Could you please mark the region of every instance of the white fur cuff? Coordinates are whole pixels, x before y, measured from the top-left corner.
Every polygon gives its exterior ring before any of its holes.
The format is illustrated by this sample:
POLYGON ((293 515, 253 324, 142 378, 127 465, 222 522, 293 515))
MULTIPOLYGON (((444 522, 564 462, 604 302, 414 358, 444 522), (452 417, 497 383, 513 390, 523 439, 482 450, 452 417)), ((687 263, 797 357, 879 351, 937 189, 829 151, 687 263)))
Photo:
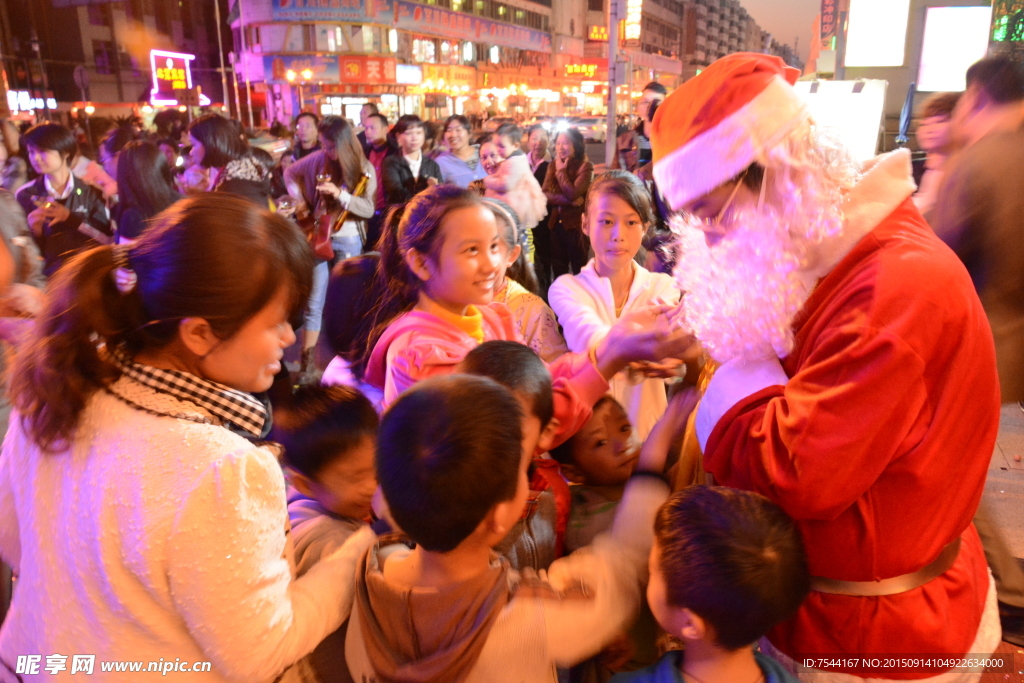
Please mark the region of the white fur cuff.
POLYGON ((777 358, 756 361, 733 359, 717 369, 709 384, 699 405, 695 419, 695 430, 701 450, 705 449, 708 438, 719 421, 730 409, 743 399, 770 386, 785 385, 789 379, 777 358))

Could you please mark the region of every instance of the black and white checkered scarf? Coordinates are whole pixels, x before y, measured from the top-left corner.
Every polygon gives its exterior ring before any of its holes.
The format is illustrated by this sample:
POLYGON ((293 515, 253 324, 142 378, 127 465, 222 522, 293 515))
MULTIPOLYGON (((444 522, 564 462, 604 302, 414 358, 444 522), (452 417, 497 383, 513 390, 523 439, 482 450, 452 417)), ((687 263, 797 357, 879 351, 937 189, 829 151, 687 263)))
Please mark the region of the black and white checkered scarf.
POLYGON ((257 439, 264 438, 269 416, 268 405, 255 396, 184 372, 156 368, 134 362, 121 353, 113 353, 111 359, 125 376, 154 390, 197 405, 224 422, 234 427, 245 436, 257 439))

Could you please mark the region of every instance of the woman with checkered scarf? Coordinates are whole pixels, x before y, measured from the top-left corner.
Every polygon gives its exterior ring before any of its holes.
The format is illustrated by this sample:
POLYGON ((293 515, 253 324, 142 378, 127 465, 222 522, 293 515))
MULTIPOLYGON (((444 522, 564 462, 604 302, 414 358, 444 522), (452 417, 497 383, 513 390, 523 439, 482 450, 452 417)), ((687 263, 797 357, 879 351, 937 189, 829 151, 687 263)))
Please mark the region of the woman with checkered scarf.
MULTIPOLYGON (((76 257, 55 275, 32 338, 15 359, 10 387, 14 407, 0 460, 0 557, 15 571, 18 586, 0 635, 0 679, 15 678, 31 653, 89 654, 100 660, 173 661, 172 679, 205 661, 213 666, 203 681, 257 681, 296 680, 300 673, 294 664, 341 624, 351 603, 355 563, 374 537, 367 531, 296 579, 282 472, 274 451, 259 443, 269 430, 270 416, 262 395, 280 371, 284 349, 296 342, 291 322, 301 316, 310 287, 313 257, 303 235, 289 222, 230 194, 210 193, 180 201, 157 216, 152 226, 134 244, 97 247, 76 257)), ((103 680, 137 680, 137 676, 105 672, 103 680)))

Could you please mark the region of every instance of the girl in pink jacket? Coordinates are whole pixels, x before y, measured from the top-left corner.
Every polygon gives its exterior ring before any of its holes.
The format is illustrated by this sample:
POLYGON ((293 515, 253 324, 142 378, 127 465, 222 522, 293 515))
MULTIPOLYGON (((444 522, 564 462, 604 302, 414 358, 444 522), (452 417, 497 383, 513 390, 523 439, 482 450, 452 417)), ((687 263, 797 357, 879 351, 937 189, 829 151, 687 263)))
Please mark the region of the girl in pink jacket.
MULTIPOLYGON (((358 345, 366 351, 355 369, 365 382, 383 390, 383 407, 391 405, 400 393, 422 379, 451 372, 469 351, 487 340, 522 341, 508 307, 493 301, 495 280, 505 257, 494 213, 476 192, 443 184, 424 191, 409 202, 397 230, 386 231, 376 278, 383 294, 358 345)), ((608 390, 608 379, 634 360, 668 358, 692 343, 678 328, 669 328, 661 307, 653 307, 642 315, 624 321, 612 330, 605 341, 587 353, 565 355, 550 366, 555 392, 555 416, 565 437, 574 433, 589 416, 593 403, 608 390)))

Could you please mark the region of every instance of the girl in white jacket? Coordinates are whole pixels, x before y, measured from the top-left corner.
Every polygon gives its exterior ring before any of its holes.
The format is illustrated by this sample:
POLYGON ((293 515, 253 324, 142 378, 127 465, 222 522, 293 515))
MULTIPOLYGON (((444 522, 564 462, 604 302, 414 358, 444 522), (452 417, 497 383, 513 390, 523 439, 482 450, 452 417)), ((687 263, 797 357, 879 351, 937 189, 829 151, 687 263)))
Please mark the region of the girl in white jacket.
MULTIPOLYGON (((596 178, 587 195, 582 231, 590 238, 594 256, 578 275, 561 275, 549 289, 549 302, 557 316, 570 351, 584 351, 597 345, 620 318, 652 305, 677 304, 681 295, 670 275, 650 272, 635 262, 644 235, 653 223, 654 218, 649 195, 642 182, 633 175, 623 171, 611 171, 596 178)), ((623 371, 611 379, 611 392, 626 409, 640 439, 645 439, 668 405, 666 381, 659 377, 644 377, 643 372, 623 371)), ((668 367, 682 365, 677 361, 669 361, 668 367)))
POLYGON ((24 344, 13 366, 10 387, 14 408, 0 458, 0 556, 18 576, 17 588, 0 633, 0 680, 14 679, 17 667, 26 681, 48 676, 22 658, 28 654, 54 655, 65 676, 94 671, 105 681, 139 681, 139 673, 107 671, 107 663, 122 660, 156 664, 168 680, 197 680, 192 670, 205 672, 202 681, 272 681, 287 669, 283 680, 294 680, 298 669, 290 667, 339 626, 350 610, 355 563, 374 538, 366 529, 296 579, 282 471, 273 451, 257 444, 270 431, 268 406, 258 395, 268 390, 281 367, 283 351, 297 340, 289 321, 302 311, 311 283, 313 256, 298 227, 229 193, 208 193, 173 204, 133 245, 101 246, 73 258, 53 279, 30 344, 24 344), (94 655, 89 669, 67 655, 94 655))

